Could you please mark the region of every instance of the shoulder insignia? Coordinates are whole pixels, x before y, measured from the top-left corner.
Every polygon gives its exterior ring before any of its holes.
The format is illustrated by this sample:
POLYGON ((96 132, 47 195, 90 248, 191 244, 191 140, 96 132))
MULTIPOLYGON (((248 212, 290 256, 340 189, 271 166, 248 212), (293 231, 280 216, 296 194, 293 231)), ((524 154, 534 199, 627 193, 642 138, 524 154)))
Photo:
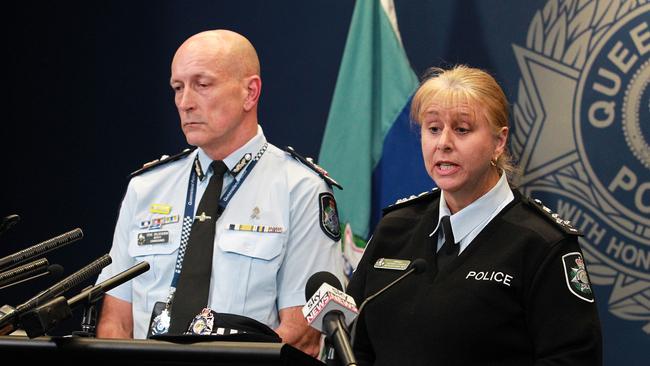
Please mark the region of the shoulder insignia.
POLYGON ((332 193, 328 192, 323 192, 319 194, 319 200, 320 226, 324 233, 333 240, 336 241, 340 240, 341 236, 341 230, 338 215, 338 211, 335 199, 332 193))
POLYGON ((302 163, 309 168, 317 173, 330 187, 335 186, 342 190, 343 188, 338 182, 328 175, 327 171, 315 163, 312 158, 308 157, 304 157, 299 154, 290 146, 286 146, 282 149, 288 153, 294 158, 302 163))
POLYGON ((571 252, 562 256, 563 267, 567 287, 572 294, 585 301, 592 303, 594 302, 594 296, 582 255, 580 252, 571 252))
POLYGON ((402 208, 417 202, 428 201, 432 200, 439 197, 440 191, 437 187, 430 191, 426 191, 421 193, 417 195, 412 195, 409 197, 399 199, 393 204, 389 206, 382 209, 383 216, 390 212, 397 209, 402 208))
POLYGON ((160 158, 146 163, 139 169, 133 172, 129 175, 129 179, 139 175, 152 169, 163 165, 180 159, 185 157, 195 150, 195 146, 194 148, 188 148, 184 150, 180 153, 170 156, 166 155, 162 155, 160 158))
POLYGON ((530 206, 536 209, 543 216, 548 220, 555 224, 563 231, 569 234, 583 236, 583 233, 578 229, 571 225, 570 220, 565 220, 556 213, 546 206, 538 199, 534 199, 527 197, 523 196, 523 201, 527 203, 530 206))

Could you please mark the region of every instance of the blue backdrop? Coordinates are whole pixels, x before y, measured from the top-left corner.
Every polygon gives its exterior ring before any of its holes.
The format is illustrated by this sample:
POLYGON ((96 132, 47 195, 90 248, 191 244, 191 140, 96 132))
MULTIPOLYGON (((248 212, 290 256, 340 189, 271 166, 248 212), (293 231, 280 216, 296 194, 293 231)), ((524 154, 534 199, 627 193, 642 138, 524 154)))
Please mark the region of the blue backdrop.
MULTIPOLYGON (((317 156, 355 1, 289 1, 190 1, 10 2, 2 12, 4 61, 2 97, 3 114, 0 141, 2 161, 0 215, 19 213, 23 221, 0 239, 0 257, 76 227, 84 229, 85 239, 48 255, 49 261, 63 264, 67 275, 109 250, 119 203, 126 187, 128 173, 160 155, 178 152, 185 147, 168 83, 170 61, 177 46, 190 35, 205 29, 228 28, 246 35, 257 48, 261 61, 263 84, 260 119, 269 140, 278 145, 291 145, 308 156, 317 156)), ((650 340, 650 211, 649 103, 650 9, 641 1, 395 0, 403 44, 413 68, 419 76, 430 66, 464 63, 490 70, 503 86, 513 106, 513 151, 523 161, 525 189, 588 233, 583 243, 604 327, 606 365, 647 365, 650 340)), ((49 284, 43 279, 0 291, 0 304, 18 304, 49 284)), ((79 320, 75 318, 56 331, 62 333, 78 328, 79 320)))

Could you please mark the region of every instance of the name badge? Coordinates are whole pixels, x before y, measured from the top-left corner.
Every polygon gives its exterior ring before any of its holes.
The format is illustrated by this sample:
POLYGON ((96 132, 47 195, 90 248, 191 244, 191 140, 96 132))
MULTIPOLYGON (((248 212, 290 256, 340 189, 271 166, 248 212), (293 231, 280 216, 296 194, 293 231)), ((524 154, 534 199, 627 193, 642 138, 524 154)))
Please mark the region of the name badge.
POLYGON ((374 268, 381 269, 398 270, 402 271, 407 269, 411 262, 410 260, 396 259, 384 258, 380 258, 374 263, 374 268))
POLYGON ((137 237, 137 242, 140 246, 144 245, 157 244, 164 244, 169 243, 169 231, 158 231, 156 232, 151 232, 139 233, 137 237))

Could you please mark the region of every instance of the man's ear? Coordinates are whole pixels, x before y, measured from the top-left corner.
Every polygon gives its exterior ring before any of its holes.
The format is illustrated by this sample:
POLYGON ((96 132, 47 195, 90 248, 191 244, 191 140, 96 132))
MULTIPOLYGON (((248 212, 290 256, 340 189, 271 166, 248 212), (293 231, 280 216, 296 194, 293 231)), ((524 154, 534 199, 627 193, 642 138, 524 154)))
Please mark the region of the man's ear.
POLYGON ((253 75, 244 79, 245 87, 247 92, 246 97, 244 101, 244 110, 248 112, 254 108, 258 103, 261 92, 261 78, 257 75, 253 75))

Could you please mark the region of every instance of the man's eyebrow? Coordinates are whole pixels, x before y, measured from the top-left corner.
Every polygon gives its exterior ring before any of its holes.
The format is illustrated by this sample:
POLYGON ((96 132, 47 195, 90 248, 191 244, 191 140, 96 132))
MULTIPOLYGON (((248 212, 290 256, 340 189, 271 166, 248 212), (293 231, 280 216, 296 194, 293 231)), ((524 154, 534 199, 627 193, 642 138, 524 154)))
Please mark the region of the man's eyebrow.
MULTIPOLYGON (((216 77, 212 74, 204 72, 197 72, 197 73, 190 75, 189 78, 192 79, 207 77, 208 78, 212 78, 216 77)), ((170 82, 178 81, 182 81, 180 79, 172 77, 170 77, 170 82)))

